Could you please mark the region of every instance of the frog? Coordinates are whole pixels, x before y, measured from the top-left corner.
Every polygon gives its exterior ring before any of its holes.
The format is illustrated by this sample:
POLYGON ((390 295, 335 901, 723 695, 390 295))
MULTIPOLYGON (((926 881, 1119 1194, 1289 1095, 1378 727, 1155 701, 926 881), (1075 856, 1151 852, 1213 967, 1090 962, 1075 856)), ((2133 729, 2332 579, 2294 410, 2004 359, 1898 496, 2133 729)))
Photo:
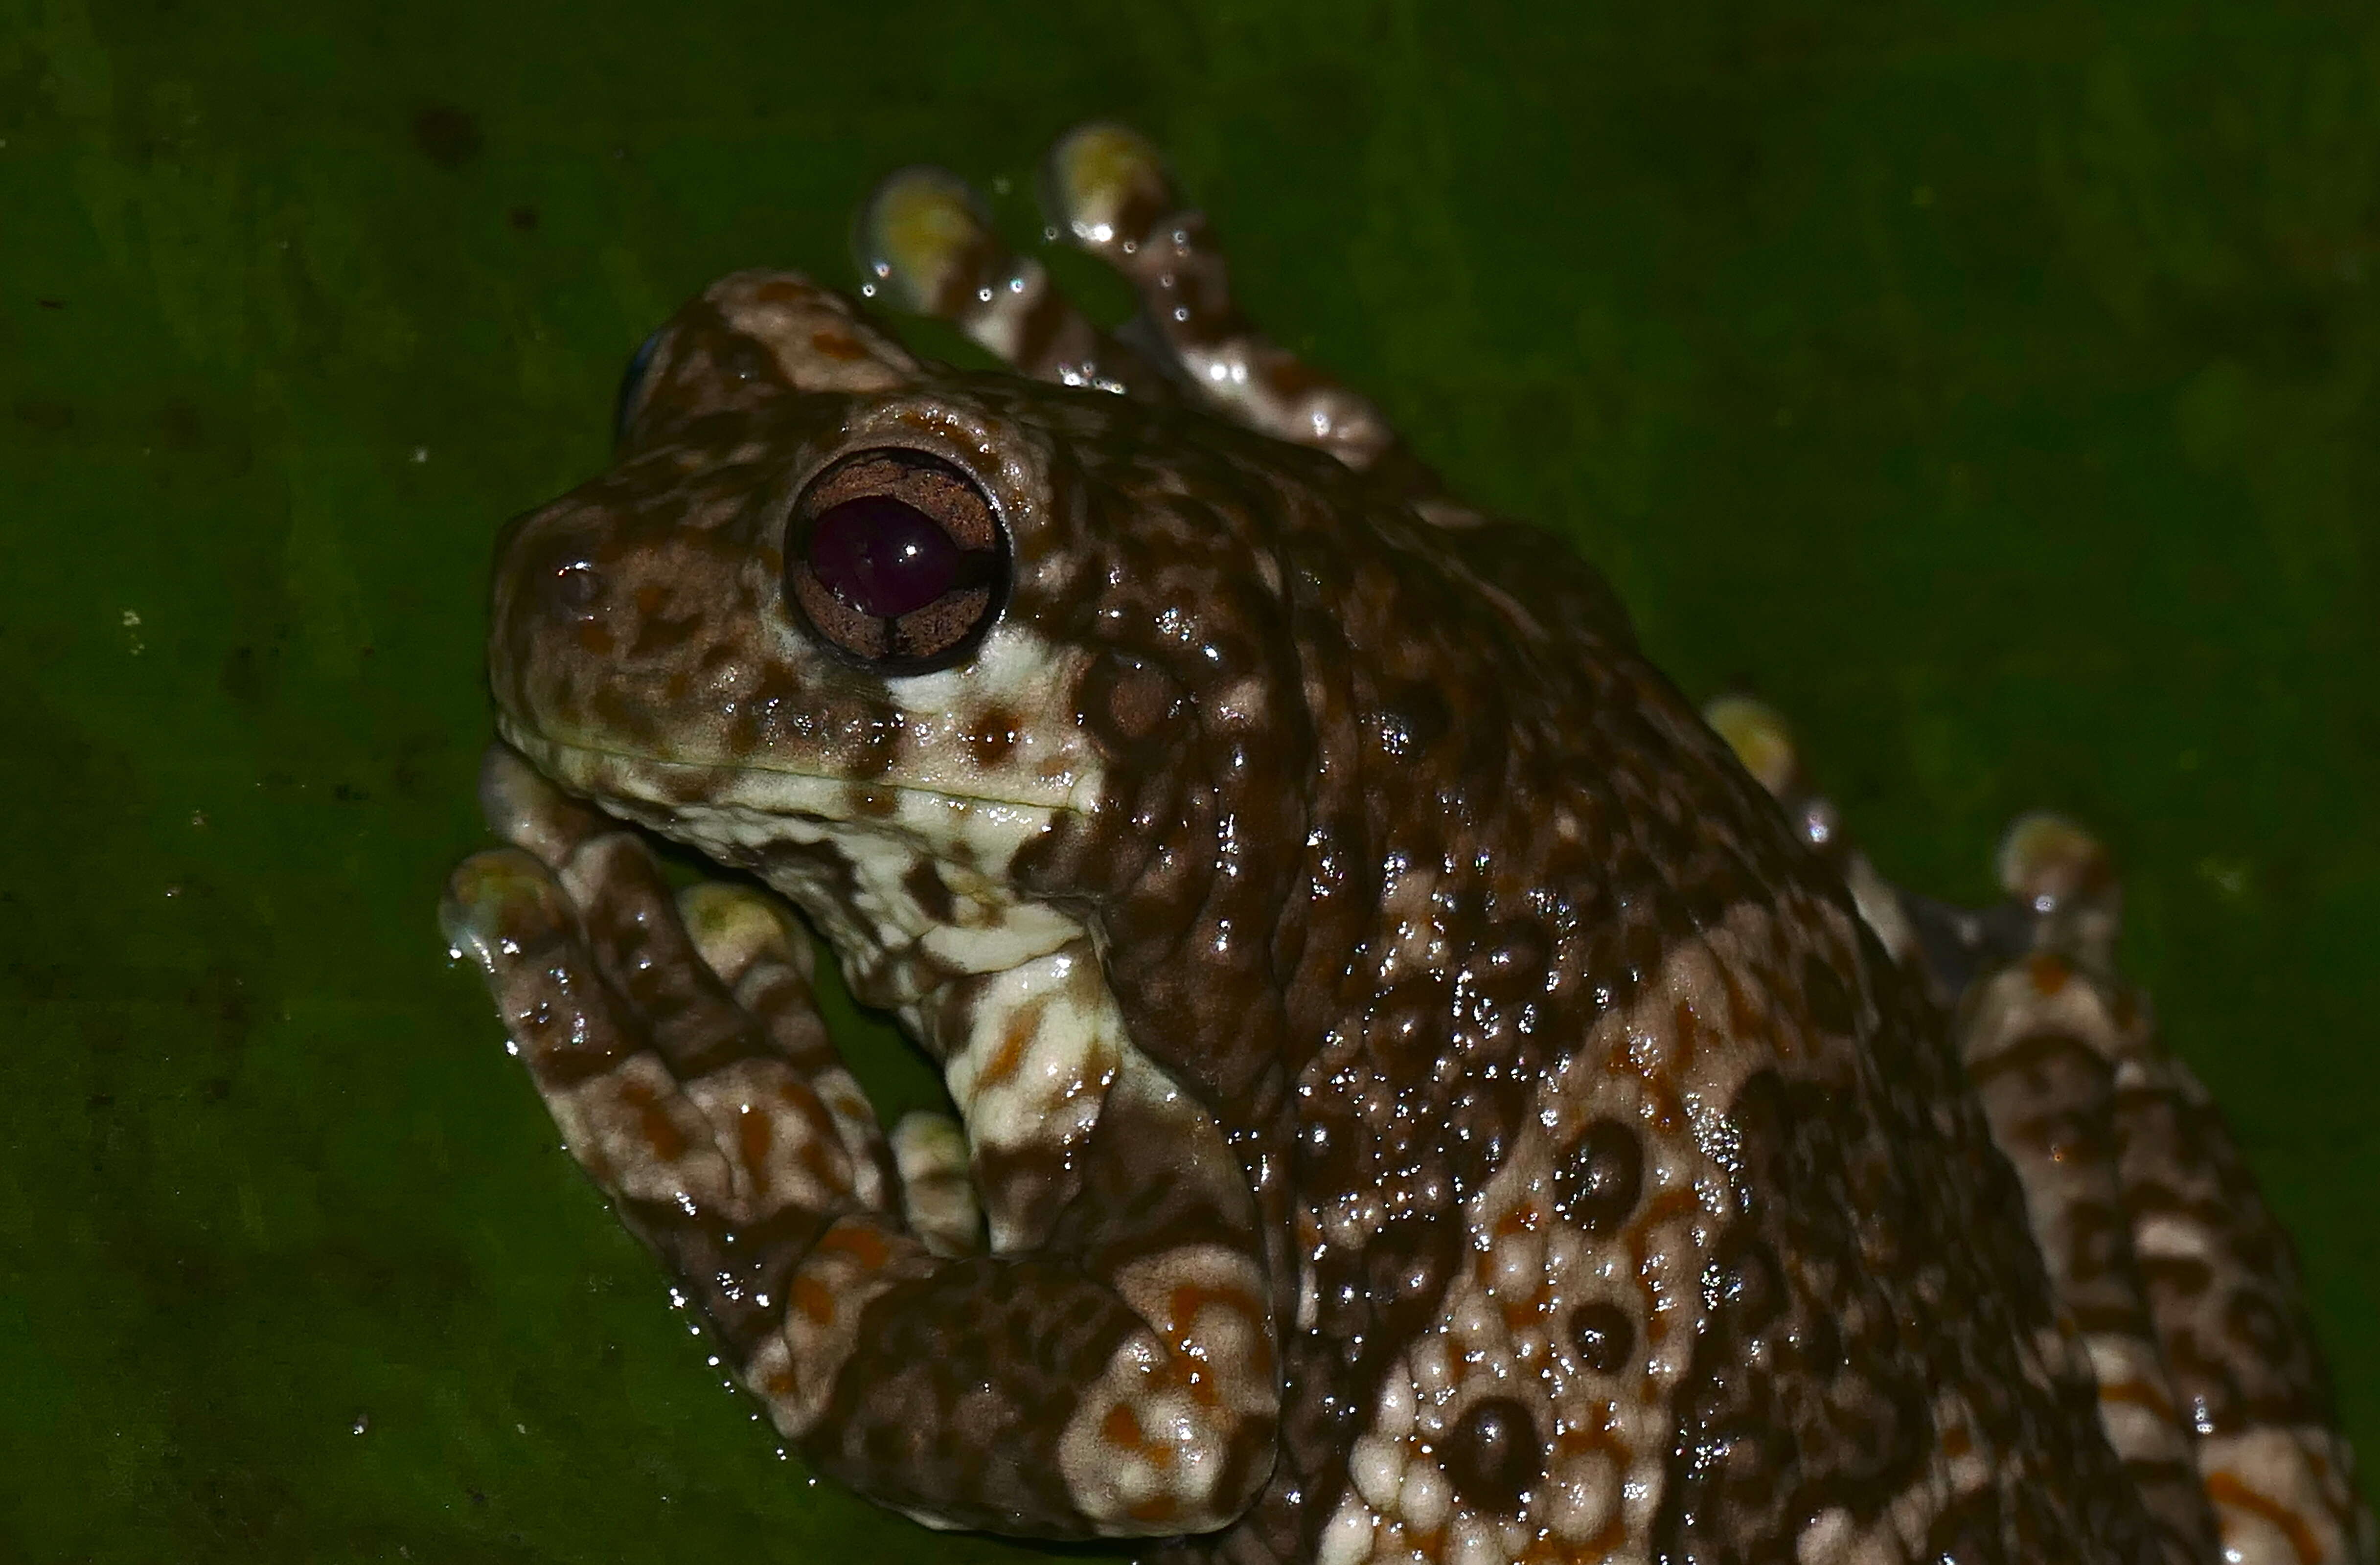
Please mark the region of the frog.
POLYGON ((475 963, 564 1142, 808 1466, 929 1527, 1131 1547, 1142 1560, 1516 1565, 1524 1561, 2370 1561, 2374 1545, 2282 1234, 2214 1110, 2114 962, 2121 895, 2103 848, 2054 817, 2022 821, 2001 852, 2006 903, 1971 911, 1901 892, 1852 842, 1776 713, 1742 698, 1698 710, 1649 661, 1605 578, 1553 535, 1463 503, 1363 396, 1262 334, 1239 305, 1215 234, 1143 137, 1100 121, 1059 137, 1040 171, 1050 231, 1123 274, 1140 310, 1109 331, 1002 237, 981 195, 941 168, 898 170, 863 205, 858 298, 783 270, 718 280, 646 341, 622 383, 610 469, 508 525, 496 548, 487 655, 496 721, 479 790, 497 846, 456 867, 440 909, 452 952, 475 963), (889 1013, 941 1074, 951 1110, 882 1122, 820 1019, 813 931, 860 1002, 889 1013), (994 365, 955 369, 905 348, 876 309, 933 317, 994 365), (712 869, 675 885, 654 843, 690 848, 712 869))

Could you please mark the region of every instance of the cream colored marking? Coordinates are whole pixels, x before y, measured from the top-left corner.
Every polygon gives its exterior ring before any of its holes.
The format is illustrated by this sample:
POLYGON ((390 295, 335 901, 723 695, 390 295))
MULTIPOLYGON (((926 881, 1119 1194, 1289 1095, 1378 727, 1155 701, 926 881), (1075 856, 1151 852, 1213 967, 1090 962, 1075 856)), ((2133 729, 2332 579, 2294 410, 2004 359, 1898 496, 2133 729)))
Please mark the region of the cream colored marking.
POLYGON ((724 982, 732 987, 754 965, 767 960, 783 964, 807 981, 814 972, 814 956, 809 940, 789 925, 789 916, 773 899, 730 882, 707 879, 681 890, 675 899, 680 916, 705 964, 724 982))
MULTIPOLYGON (((884 693, 903 722, 897 768, 876 782, 908 795, 937 795, 962 806, 1008 806, 1046 812, 1095 807, 1104 783, 1099 748, 1071 706, 1088 653, 1061 649, 1013 619, 996 625, 975 658, 960 668, 885 680, 884 693), (980 760, 970 735, 994 713, 1010 720, 1015 741, 990 766, 980 760)), ((607 800, 642 800, 665 806, 670 794, 658 783, 666 775, 694 770, 716 786, 712 805, 742 807, 776 820, 805 811, 833 820, 846 819, 849 778, 832 774, 815 758, 795 753, 731 756, 719 718, 716 731, 674 734, 668 757, 638 755, 588 741, 531 732, 507 714, 498 714, 504 738, 570 791, 607 800)), ((787 660, 797 663, 811 655, 787 625, 787 660)))
POLYGON ((1057 794, 1048 805, 951 794, 926 787, 889 784, 894 807, 889 818, 856 818, 850 783, 788 771, 704 768, 714 796, 699 804, 670 805, 660 781, 682 763, 650 761, 546 740, 505 726, 506 737, 565 786, 598 798, 612 811, 729 862, 747 862, 775 846, 831 844, 849 867, 854 880, 846 898, 837 877, 817 867, 779 856, 768 863, 771 887, 801 906, 835 947, 849 981, 867 1001, 900 1010, 914 1005, 954 972, 992 972, 1046 954, 1081 934, 1074 919, 1007 892, 1006 874, 1021 848, 1045 835, 1079 789, 1095 795, 1102 782, 1096 772, 1075 771, 1063 787, 1018 773, 1001 779, 1015 794, 1057 794), (931 862, 953 898, 955 923, 930 918, 905 882, 919 865, 931 862))
POLYGON ((2192 1460, 2192 1438, 2181 1421, 2167 1368, 2153 1341, 2138 1337, 2094 1333, 2082 1336, 2081 1341, 2097 1387, 2145 1387, 2163 1401, 2162 1411, 2133 1399, 2115 1400, 2101 1394, 2098 1402, 2100 1420, 2111 1445, 2121 1458, 2187 1462, 2192 1460))
POLYGON ((761 1399, 778 1430, 791 1438, 801 1438, 813 1429, 826 1410, 835 1380, 856 1344, 860 1320, 868 1305, 898 1281, 926 1274, 932 1263, 918 1242, 905 1235, 891 1234, 873 1218, 858 1216, 840 1220, 811 1250, 787 1281, 776 1333, 763 1338, 745 1365, 745 1383, 761 1399))
POLYGON ((710 285, 704 296, 735 330, 770 346, 788 382, 805 391, 882 392, 902 385, 916 374, 917 362, 864 320, 842 296, 817 286, 796 273, 747 271, 730 274, 710 285), (812 344, 822 334, 847 339, 865 350, 860 358, 821 354, 812 344), (795 297, 763 301, 759 297, 761 287, 791 281, 804 290, 795 297))
POLYGON ((1830 1565, 1843 1558, 1852 1545, 1855 1527, 1853 1518, 1848 1510, 1840 1506, 1824 1510, 1805 1527, 1795 1542, 1795 1556, 1798 1565, 1830 1565))
MULTIPOLYGON (((808 1066, 808 1085, 831 1119, 846 1158, 852 1194, 867 1209, 882 1210, 887 1200, 877 1154, 882 1135, 872 1105, 832 1048, 806 978, 785 964, 764 957, 747 969, 733 989, 736 1002, 753 1014, 766 1018, 776 1048, 785 1053, 818 1062, 808 1066)), ((808 957, 808 940, 804 937, 799 947, 808 957)))
POLYGON ((1844 879, 1858 911, 1888 952, 1905 966, 1922 961, 1922 945, 1911 925, 1899 892, 1885 880, 1864 854, 1853 851, 1845 867, 1844 879))
MULTIPOLYGON (((1220 1245, 1194 1245, 1171 1250, 1122 1268, 1110 1280, 1120 1300, 1147 1324, 1122 1343, 1097 1381, 1084 1390, 1059 1440, 1059 1467, 1075 1508, 1114 1535, 1154 1535, 1210 1529, 1230 1521, 1246 1497, 1220 1489, 1232 1443, 1250 1419, 1274 1417, 1280 1403, 1279 1352, 1261 1270, 1253 1256, 1220 1245)), ((1216 1183, 1219 1195, 1240 1189, 1244 1209, 1228 1214, 1254 1220, 1218 1127, 1207 1112, 1135 1050, 1124 1050, 1112 1091, 1129 1098, 1138 1122, 1165 1123, 1167 1143, 1212 1153, 1220 1162, 1192 1161, 1216 1183)))
POLYGON ((996 625, 974 658, 961 667, 886 680, 885 694, 905 717, 909 740, 897 781, 904 785, 969 795, 996 785, 1003 795, 1084 807, 1096 801, 1102 765, 1099 747, 1072 708, 1072 699, 1091 654, 1055 645, 1013 618, 996 625), (978 720, 996 711, 1014 719, 1015 745, 992 766, 980 764, 969 738, 978 720))
MULTIPOLYGON (((1547 1084, 1502 1167, 1463 1208, 1472 1244, 1439 1316, 1389 1368, 1352 1456, 1349 1488, 1321 1533, 1320 1565, 1411 1559, 1432 1535, 1439 1561, 1521 1559, 1550 1539, 1591 1541, 1617 1516, 1624 1537, 1609 1559, 1643 1565, 1670 1459, 1670 1407, 1703 1321, 1699 1275, 1733 1205, 1723 1160, 1736 1149, 1718 1109, 1732 1101, 1746 1077, 1800 1047, 1770 1031, 1777 1002, 1752 973, 1755 952, 1783 960, 1766 911, 1739 906, 1705 939, 1677 947, 1627 1011, 1609 1015, 1547 1084), (1469 1512, 1453 1492, 1438 1453, 1470 1405, 1490 1396, 1514 1397, 1528 1410, 1549 1450, 1548 1469, 1512 1519, 1469 1512), (1644 1196, 1624 1231, 1599 1241, 1553 1216, 1551 1172, 1556 1159, 1589 1123, 1606 1117, 1639 1128, 1644 1150, 1644 1196), (1619 1304, 1637 1328, 1634 1360, 1609 1376, 1576 1366, 1560 1329, 1573 1307, 1593 1298, 1619 1304), (1732 1037, 1723 969, 1731 971, 1753 1016, 1754 1037, 1732 1037), (1600 1449, 1569 1453, 1560 1440, 1564 1430, 1603 1431, 1608 1418, 1619 1462, 1600 1449), (1699 1047, 1687 1063, 1675 1028, 1681 1001, 1699 1023, 1699 1047), (1665 1132, 1654 1121, 1663 1102, 1682 1104, 1687 1122, 1665 1132)), ((1876 1528, 1861 1535, 1847 1515, 1820 1518, 1797 1545, 1803 1565, 1899 1561, 1951 1496, 1990 1478, 1973 1454, 1925 1474, 1876 1528)), ((1362 1229, 1365 1212, 1316 1212, 1322 1231, 1362 1229)), ((1830 908, 1816 910, 1834 940, 1851 943, 1852 928, 1830 908)), ((1351 1067, 1345 1053, 1326 1049, 1318 1086, 1351 1067)), ((1944 1418, 1965 1420, 1964 1406, 1946 1405, 1944 1418)))
POLYGON ((888 1142, 899 1175, 905 1219, 932 1254, 948 1258, 975 1252, 982 1244, 982 1216, 969 1174, 967 1141, 959 1123, 947 1115, 921 1110, 907 1113, 892 1130, 888 1142))
POLYGON ((994 1254, 1030 1249, 1047 1236, 1023 1227, 1032 1214, 1010 1208, 1004 1191, 985 1177, 985 1159, 1030 1148, 1050 1153, 1062 1165, 1069 1161, 1095 1125, 1128 1046, 1125 1028, 1087 938, 991 977, 970 998, 964 1037, 944 1038, 946 1086, 965 1126, 994 1254))
MULTIPOLYGON (((2135 1047, 2115 1020, 2110 999, 2101 985, 2077 971, 2049 991, 2036 981, 2031 963, 2019 962, 1988 977, 1961 1008, 1957 1041, 1961 1058, 1970 1069, 1981 1071, 2028 1039, 2053 1035, 2077 1038, 2103 1060, 2114 1065, 2135 1047)), ((2174 1386, 2155 1342, 2148 1337, 2094 1333, 2078 1341, 2097 1387, 2144 1387, 2160 1407, 2131 1397, 2097 1399, 2100 1425, 2117 1454, 2127 1461, 2189 1462, 2192 1437, 2183 1423, 2174 1386)), ((2019 1134, 2003 1146, 2025 1192, 2030 1228, 2057 1291, 2066 1289, 2075 1210, 2108 1202, 2120 1212, 2120 1172, 2112 1159, 2067 1162, 2053 1145, 2044 1157, 2019 1134)), ((2015 1089, 1995 1081, 1981 1095, 1998 1137, 2015 1089)), ((2154 1253, 2137 1228, 2131 1238, 2136 1253, 2154 1253)), ((2020 1099, 2026 1116, 2036 1111, 2029 1100, 2020 1099)))
POLYGON ((734 1176, 734 1191, 725 1214, 735 1223, 755 1223, 792 1206, 822 1212, 852 1196, 854 1185, 849 1155, 823 1105, 786 1062, 767 1057, 747 1057, 685 1084, 683 1091, 700 1111, 734 1176), (764 1151, 757 1168, 744 1153, 752 1141, 747 1121, 758 1121, 768 1128, 760 1134, 764 1151))
POLYGON ((622 1199, 684 1204, 723 1213, 732 1207, 734 1184, 728 1163, 714 1144, 710 1127, 658 1056, 647 1050, 629 1056, 610 1069, 581 1083, 545 1093, 545 1100, 570 1151, 603 1188, 622 1199), (665 1137, 668 1145, 656 1145, 656 1134, 665 1137))

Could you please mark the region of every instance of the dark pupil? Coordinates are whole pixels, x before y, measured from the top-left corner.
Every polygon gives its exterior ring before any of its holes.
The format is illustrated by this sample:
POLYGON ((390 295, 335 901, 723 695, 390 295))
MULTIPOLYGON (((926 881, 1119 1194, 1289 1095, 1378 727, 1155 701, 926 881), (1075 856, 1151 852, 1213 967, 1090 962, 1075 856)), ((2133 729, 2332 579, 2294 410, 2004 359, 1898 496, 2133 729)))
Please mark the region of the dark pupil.
POLYGON ((816 518, 809 535, 808 562, 820 585, 863 614, 895 619, 933 603, 950 590, 957 576, 962 552, 942 528, 919 510, 888 495, 868 495, 836 504, 816 518))

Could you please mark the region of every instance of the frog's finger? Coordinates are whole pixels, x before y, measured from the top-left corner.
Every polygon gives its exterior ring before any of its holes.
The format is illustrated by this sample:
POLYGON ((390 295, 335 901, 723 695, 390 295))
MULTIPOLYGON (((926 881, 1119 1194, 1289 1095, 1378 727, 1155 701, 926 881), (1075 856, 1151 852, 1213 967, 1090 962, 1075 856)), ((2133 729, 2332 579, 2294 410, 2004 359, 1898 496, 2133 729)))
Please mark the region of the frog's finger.
POLYGON ((948 321, 1018 371, 1044 381, 1157 398, 1170 395, 1164 378, 1140 356, 1098 329, 1057 290, 1040 261, 1013 253, 993 228, 982 198, 960 177, 936 166, 917 165, 895 171, 880 183, 864 205, 855 229, 855 248, 867 295, 895 309, 948 321))
POLYGON ((777 900, 759 891, 720 880, 703 880, 679 892, 679 915, 698 953, 759 1027, 768 1047, 803 1077, 827 1113, 848 1158, 853 1193, 872 1209, 884 1209, 892 1183, 892 1163, 872 1106, 844 1063, 818 1011, 810 980, 814 958, 809 940, 777 900))
POLYGON ((791 967, 806 979, 814 972, 815 957, 811 943, 782 903, 759 890, 724 880, 706 879, 682 889, 675 897, 679 917, 700 957, 723 984, 733 989, 756 963, 778 963, 791 967))
POLYGON ((1045 158, 1040 184, 1045 214, 1061 236, 1108 262, 1134 285, 1141 298, 1146 330, 1162 344, 1200 401, 1233 420, 1274 438, 1324 450, 1356 470, 1370 470, 1398 444, 1393 432, 1374 405, 1258 334, 1237 305, 1229 285, 1226 263, 1203 213, 1186 209, 1154 147, 1137 133, 1117 124, 1092 121, 1058 139, 1045 158))
POLYGON ((642 1030, 604 976, 581 934, 568 898, 544 867, 524 851, 506 849, 474 855, 453 872, 442 908, 442 924, 454 949, 480 964, 516 1052, 523 1058, 570 1151, 606 1194, 629 1206, 673 1202, 715 1212, 725 1210, 735 1194, 732 1174, 698 1110, 685 1098, 665 1063, 646 1047, 642 1030))
POLYGON ((578 909, 589 946, 606 979, 625 1002, 654 1047, 680 1077, 697 1076, 735 1059, 762 1051, 756 1027, 695 950, 653 855, 641 840, 624 831, 589 839, 573 851, 559 871, 560 883, 578 909))
POLYGON ((455 956, 469 956, 480 966, 514 1049, 524 1058, 541 1090, 568 1085, 615 1065, 640 1048, 579 935, 568 900, 542 864, 527 852, 510 848, 482 852, 464 860, 452 874, 440 910, 440 923, 455 956))
MULTIPOLYGON (((832 1118, 809 1084, 784 1060, 758 1052, 715 1056, 702 1072, 682 1082, 646 1023, 607 977, 564 887, 528 853, 508 848, 473 856, 454 873, 441 916, 450 941, 482 965, 508 1031, 569 1150, 631 1226, 686 1283, 696 1304, 739 1353, 747 1352, 783 1306, 783 1282, 825 1225, 860 1204, 851 1163, 832 1118)), ((613 873, 593 876, 629 908, 640 901, 638 874, 613 860, 613 873)))
POLYGON ((951 1257, 975 1253, 982 1244, 982 1216, 969 1171, 968 1150, 962 1127, 953 1116, 920 1110, 906 1114, 895 1124, 890 1137, 891 1153, 898 1169, 903 1211, 909 1226, 936 1256, 951 1257))
POLYGON ((511 746, 500 740, 491 743, 483 757, 479 783, 479 796, 484 819, 496 836, 533 855, 549 867, 558 867, 579 843, 607 829, 606 819, 599 812, 564 794, 511 746))
MULTIPOLYGON (((880 1161, 862 1139, 856 1153, 820 1087, 831 1085, 837 1104, 857 1094, 844 1079, 822 1085, 817 1072, 770 1045, 774 1030, 734 997, 698 949, 648 847, 627 832, 590 839, 572 854, 560 880, 576 902, 596 961, 611 989, 625 1001, 642 1034, 709 1125, 733 1175, 728 1216, 743 1223, 767 1219, 789 1206, 829 1211, 856 1203, 880 1205, 880 1161)), ((770 943, 747 919, 710 926, 723 950, 765 951, 770 943)), ((770 962, 772 971, 798 984, 798 972, 787 962, 770 962)))

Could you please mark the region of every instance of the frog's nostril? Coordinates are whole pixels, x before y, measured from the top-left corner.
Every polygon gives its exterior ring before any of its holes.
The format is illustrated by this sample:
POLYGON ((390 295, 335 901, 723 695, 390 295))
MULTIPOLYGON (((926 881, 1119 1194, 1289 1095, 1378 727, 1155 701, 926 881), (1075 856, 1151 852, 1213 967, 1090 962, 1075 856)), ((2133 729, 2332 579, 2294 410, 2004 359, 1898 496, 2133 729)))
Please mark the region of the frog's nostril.
POLYGON ((821 584, 841 600, 872 617, 894 619, 929 606, 954 584, 962 553, 945 532, 919 510, 886 494, 860 496, 832 507, 812 525, 808 561, 821 584))

